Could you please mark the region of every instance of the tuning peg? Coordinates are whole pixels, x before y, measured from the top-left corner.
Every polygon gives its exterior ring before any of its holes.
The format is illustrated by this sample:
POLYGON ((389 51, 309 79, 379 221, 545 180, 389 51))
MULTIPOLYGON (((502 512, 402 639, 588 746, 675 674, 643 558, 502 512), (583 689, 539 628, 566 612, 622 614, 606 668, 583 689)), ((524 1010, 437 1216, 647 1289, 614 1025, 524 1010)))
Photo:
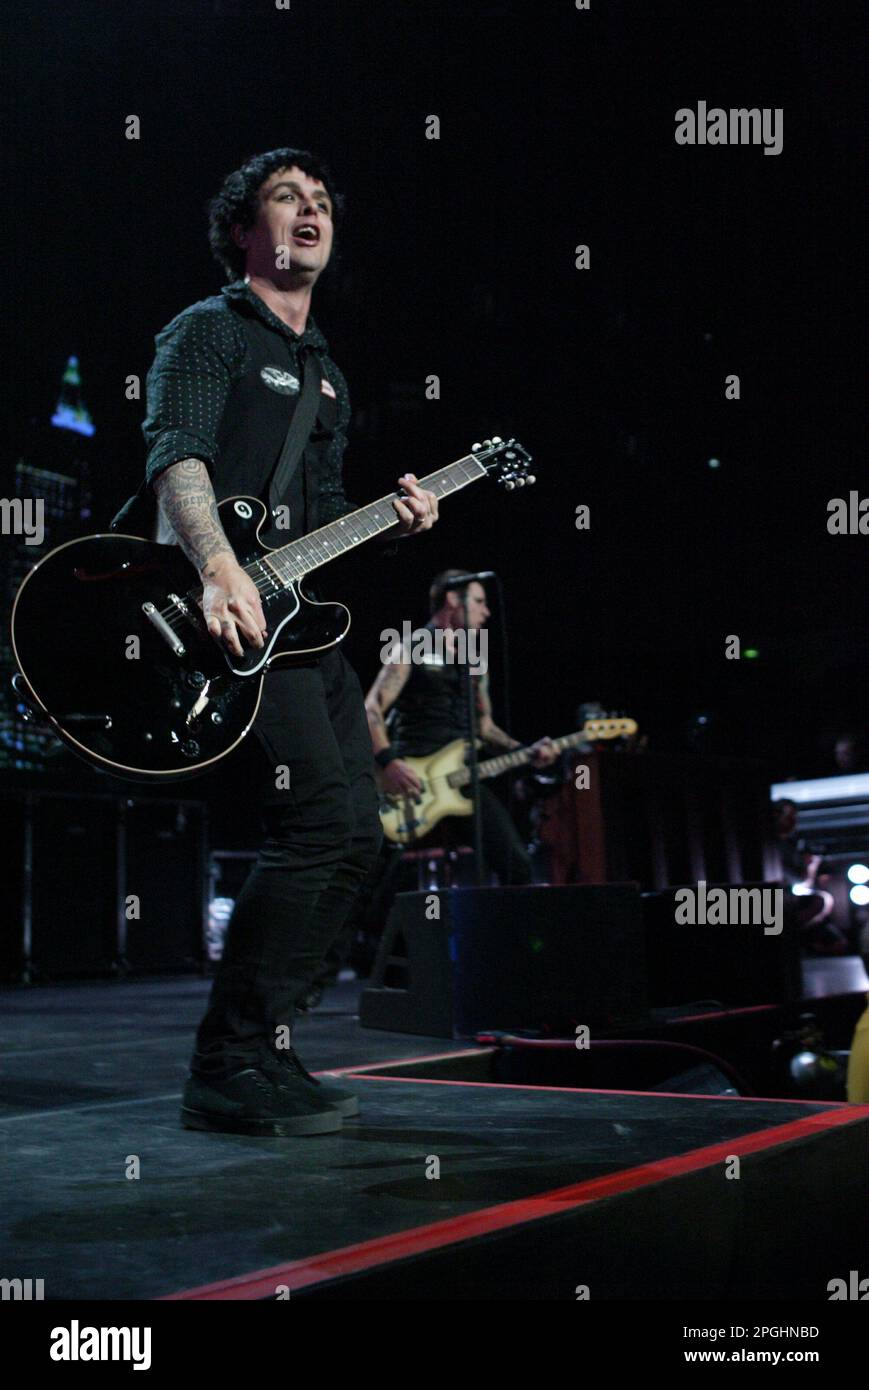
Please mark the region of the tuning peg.
POLYGON ((492 445, 499 445, 503 443, 503 441, 500 436, 494 436, 492 440, 492 445))
POLYGON ((526 475, 526 481, 527 485, 533 485, 536 481, 536 475, 526 475))
POLYGON ((492 440, 487 438, 484 442, 484 447, 488 448, 492 448, 492 440))
POLYGON ((482 444, 478 442, 472 445, 472 452, 479 452, 482 448, 482 444))
POLYGON ((518 476, 516 479, 516 487, 524 487, 526 479, 522 476, 518 476))
POLYGON ((513 490, 515 486, 515 483, 509 479, 504 481, 504 485, 506 490, 513 490))

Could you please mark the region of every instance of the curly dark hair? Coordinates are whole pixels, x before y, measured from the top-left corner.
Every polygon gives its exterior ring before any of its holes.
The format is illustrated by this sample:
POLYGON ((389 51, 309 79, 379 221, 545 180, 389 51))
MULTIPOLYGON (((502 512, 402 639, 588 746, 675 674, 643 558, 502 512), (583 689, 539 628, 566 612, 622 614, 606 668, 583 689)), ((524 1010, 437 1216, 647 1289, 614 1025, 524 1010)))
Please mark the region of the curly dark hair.
POLYGON ((333 177, 327 165, 317 156, 307 151, 286 146, 248 158, 242 166, 226 176, 218 194, 209 204, 209 241, 213 254, 230 281, 244 276, 245 252, 235 244, 230 231, 235 224, 247 230, 255 223, 257 210, 257 195, 263 183, 277 170, 295 166, 311 178, 321 180, 332 201, 332 220, 336 227, 344 212, 344 199, 335 189, 333 177))

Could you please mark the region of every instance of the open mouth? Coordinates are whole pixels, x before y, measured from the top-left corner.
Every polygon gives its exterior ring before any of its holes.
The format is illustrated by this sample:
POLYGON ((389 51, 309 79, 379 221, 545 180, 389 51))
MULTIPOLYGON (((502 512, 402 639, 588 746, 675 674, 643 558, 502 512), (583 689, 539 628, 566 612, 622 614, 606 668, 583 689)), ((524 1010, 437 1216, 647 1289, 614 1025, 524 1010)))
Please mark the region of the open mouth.
POLYGON ((293 243, 299 246, 312 246, 318 244, 320 240, 320 232, 318 227, 314 224, 299 224, 294 230, 292 234, 292 239, 293 243))

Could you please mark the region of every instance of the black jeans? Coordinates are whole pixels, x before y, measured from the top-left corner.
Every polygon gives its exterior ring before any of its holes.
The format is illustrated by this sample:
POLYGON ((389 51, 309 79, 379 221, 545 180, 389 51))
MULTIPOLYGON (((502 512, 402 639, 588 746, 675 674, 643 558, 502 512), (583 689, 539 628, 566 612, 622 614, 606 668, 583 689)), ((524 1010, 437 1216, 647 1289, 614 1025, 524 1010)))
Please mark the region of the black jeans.
POLYGON ((296 1002, 319 971, 326 953, 348 918, 356 893, 376 860, 381 837, 371 744, 359 681, 342 654, 335 650, 313 666, 268 673, 256 725, 266 837, 256 865, 236 901, 206 1014, 197 1032, 192 1071, 203 1077, 226 1076, 246 1065, 255 1064, 263 1049, 283 1045, 291 1033, 296 1002))

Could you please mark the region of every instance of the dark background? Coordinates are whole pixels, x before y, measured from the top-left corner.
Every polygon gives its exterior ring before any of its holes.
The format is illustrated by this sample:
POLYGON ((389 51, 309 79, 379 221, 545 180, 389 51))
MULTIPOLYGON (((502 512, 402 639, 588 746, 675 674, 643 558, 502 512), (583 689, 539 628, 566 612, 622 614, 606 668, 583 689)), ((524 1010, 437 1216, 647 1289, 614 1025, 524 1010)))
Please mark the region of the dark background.
MULTIPOLYGON (((503 576, 511 650, 511 733, 529 738, 572 730, 578 701, 594 697, 636 716, 654 748, 685 747, 697 714, 706 714, 709 749, 767 755, 773 776, 833 770, 828 747, 840 728, 865 721, 867 674, 866 538, 828 535, 827 500, 866 486, 863 450, 858 450, 859 6, 848 1, 594 0, 588 13, 566 0, 293 0, 288 12, 267 1, 70 4, 4 11, 10 156, 5 177, 11 245, 7 440, 18 446, 31 422, 51 415, 67 355, 79 355, 85 400, 97 425, 96 521, 102 527, 142 476, 141 403, 125 400, 125 376, 148 372, 154 333, 187 304, 217 291, 222 279, 206 245, 205 206, 227 172, 251 153, 289 143, 323 153, 349 200, 338 260, 315 291, 315 314, 349 380, 356 414, 346 470, 348 495, 362 503, 385 492, 406 468, 421 475, 466 452, 478 437, 516 434, 534 455, 538 486, 515 496, 483 484, 446 503, 436 531, 356 571, 349 654, 366 686, 377 670, 381 629, 425 616, 428 579, 445 565, 495 569, 503 576), (673 113, 702 99, 710 106, 784 107, 784 150, 777 158, 756 147, 677 147, 673 113), (757 661, 725 661, 727 634, 760 651, 757 661), (724 400, 726 374, 741 376, 742 400, 724 400), (591 245, 591 271, 574 269, 576 244, 591 245), (577 504, 591 505, 591 531, 575 530, 577 504), (124 139, 127 115, 141 117, 141 140, 124 139), (425 400, 425 377, 440 376, 441 400, 425 400), (425 139, 425 117, 440 116, 441 140, 425 139)), ((492 640, 496 714, 504 720, 503 685, 492 640)))

